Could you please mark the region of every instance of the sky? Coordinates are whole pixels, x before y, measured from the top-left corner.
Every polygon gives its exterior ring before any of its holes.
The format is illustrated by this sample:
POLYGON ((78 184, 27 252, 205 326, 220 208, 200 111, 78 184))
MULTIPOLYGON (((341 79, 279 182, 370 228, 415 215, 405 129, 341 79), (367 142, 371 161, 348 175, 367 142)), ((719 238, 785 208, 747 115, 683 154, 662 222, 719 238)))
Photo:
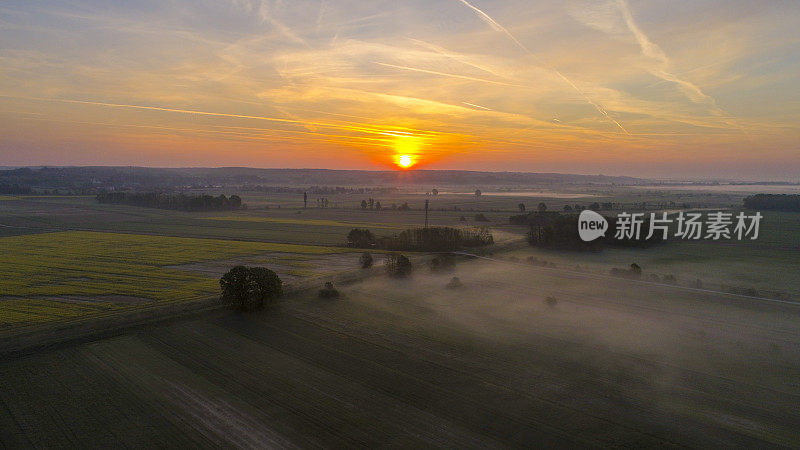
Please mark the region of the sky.
POLYGON ((623 175, 669 178, 719 178, 799 181, 800 173, 800 2, 723 0, 665 1, 607 0, 510 1, 488 0, 246 0, 70 1, 6 0, 0 4, 0 166, 37 165, 132 165, 166 167, 209 167, 228 166, 398 170, 423 168, 623 175))

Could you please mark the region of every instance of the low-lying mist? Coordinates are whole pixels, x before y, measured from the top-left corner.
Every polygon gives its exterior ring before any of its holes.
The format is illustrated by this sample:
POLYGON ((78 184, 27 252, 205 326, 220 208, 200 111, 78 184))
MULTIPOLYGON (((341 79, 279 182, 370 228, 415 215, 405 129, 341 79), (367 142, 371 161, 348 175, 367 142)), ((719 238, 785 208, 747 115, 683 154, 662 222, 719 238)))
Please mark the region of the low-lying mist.
POLYGON ((579 274, 506 261, 478 259, 460 261, 453 272, 433 275, 427 266, 419 265, 408 279, 374 278, 345 288, 349 301, 356 301, 398 317, 410 327, 433 336, 444 333, 455 342, 460 339, 497 349, 499 358, 508 358, 523 367, 529 364, 535 371, 537 363, 554 371, 556 366, 576 364, 584 370, 605 374, 636 374, 637 378, 659 384, 672 385, 694 373, 727 378, 800 394, 797 376, 800 371, 800 309, 795 307, 636 281, 579 274), (446 288, 452 277, 459 277, 462 287, 446 288), (540 364, 542 358, 552 358, 557 363, 540 364))

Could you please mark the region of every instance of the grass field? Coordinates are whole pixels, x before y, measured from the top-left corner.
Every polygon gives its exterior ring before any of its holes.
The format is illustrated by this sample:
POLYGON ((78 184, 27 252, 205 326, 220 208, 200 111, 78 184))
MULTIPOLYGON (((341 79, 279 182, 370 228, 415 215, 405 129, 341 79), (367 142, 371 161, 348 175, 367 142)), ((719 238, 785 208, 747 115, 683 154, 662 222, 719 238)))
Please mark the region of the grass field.
POLYGON ((416 226, 414 225, 391 224, 376 222, 347 222, 331 220, 317 219, 280 218, 248 215, 240 215, 238 216, 220 216, 204 217, 204 219, 213 220, 239 222, 256 222, 274 224, 304 225, 332 227, 342 227, 350 229, 355 228, 386 229, 393 230, 401 230, 416 226))
POLYGON ((247 315, 224 310, 201 318, 136 330, 116 337, 4 361, 0 365, 0 444, 9 447, 184 447, 188 446, 311 447, 489 448, 506 447, 694 447, 711 448, 800 446, 798 434, 800 391, 796 375, 800 371, 798 309, 767 303, 754 303, 623 280, 591 281, 585 277, 500 263, 463 262, 455 273, 466 285, 462 292, 443 289, 449 277, 415 273, 412 283, 377 278, 341 288, 344 298, 324 301, 311 295, 287 299, 278 309, 247 315), (542 300, 552 294, 559 302, 549 307, 542 300))
POLYGON ((800 276, 796 275, 800 266, 800 232, 800 213, 764 211, 758 240, 683 240, 671 237, 666 243, 645 249, 606 247, 601 253, 583 252, 553 251, 530 247, 519 250, 508 255, 524 260, 530 257, 556 264, 559 268, 571 270, 577 269, 606 274, 614 267, 624 268, 635 262, 642 267, 645 277, 654 274, 660 277, 670 274, 677 276, 679 284, 687 285, 698 279, 707 287, 720 290, 723 286, 752 288, 769 295, 780 293, 795 299, 800 299, 800 276))
POLYGON ((213 295, 218 292, 218 278, 204 274, 164 267, 275 252, 297 254, 321 255, 348 252, 344 248, 223 240, 200 239, 128 234, 71 231, 4 237, 0 238, 0 247, 14 258, 4 258, 0 265, 0 327, 10 325, 78 317, 90 317, 92 313, 122 308, 131 307, 131 301, 119 302, 120 297, 162 302, 186 301, 213 295))

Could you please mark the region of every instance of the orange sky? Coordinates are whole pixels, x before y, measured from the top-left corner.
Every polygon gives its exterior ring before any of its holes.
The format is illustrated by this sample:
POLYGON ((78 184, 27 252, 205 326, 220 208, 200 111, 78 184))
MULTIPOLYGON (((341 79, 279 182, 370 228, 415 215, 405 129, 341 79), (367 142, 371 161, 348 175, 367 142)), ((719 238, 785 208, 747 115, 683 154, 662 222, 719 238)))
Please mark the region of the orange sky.
POLYGON ((800 7, 793 2, 700 1, 696 2, 570 1, 303 1, 231 0, 199 5, 195 2, 134 1, 115 6, 102 1, 43 1, 9 1, 0 6, 0 165, 116 165, 298 167, 375 169, 396 168, 403 155, 413 168, 428 168, 620 174, 677 178, 720 177, 797 180, 800 169, 800 106, 800 7))

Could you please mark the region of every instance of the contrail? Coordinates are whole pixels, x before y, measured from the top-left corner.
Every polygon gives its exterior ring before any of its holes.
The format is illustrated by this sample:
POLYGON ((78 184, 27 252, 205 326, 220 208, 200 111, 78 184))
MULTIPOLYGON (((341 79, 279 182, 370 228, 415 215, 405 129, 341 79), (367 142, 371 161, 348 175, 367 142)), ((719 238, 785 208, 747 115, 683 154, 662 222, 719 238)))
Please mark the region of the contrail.
POLYGON ((466 102, 462 102, 462 104, 463 104, 473 107, 489 111, 493 111, 492 109, 482 106, 466 102))
MULTIPOLYGON (((92 105, 108 107, 146 110, 170 112, 198 115, 249 119, 283 123, 295 124, 305 126, 317 126, 321 128, 337 129, 372 134, 381 134, 385 133, 386 129, 377 128, 355 123, 353 124, 337 124, 270 117, 227 113, 211 112, 195 110, 189 110, 151 106, 109 103, 68 99, 59 99, 0 95, 0 97, 11 98, 19 98, 33 100, 92 105)), ((442 133, 431 131, 414 129, 405 127, 392 127, 396 129, 407 130, 420 134, 427 135, 435 135, 442 133)))
POLYGON ((508 37, 521 49, 536 60, 540 64, 557 74, 563 80, 567 83, 580 95, 601 114, 618 127, 627 135, 632 136, 619 122, 612 117, 599 105, 592 100, 576 85, 556 68, 548 64, 542 60, 525 46, 508 30, 483 11, 469 3, 467 0, 458 0, 471 9, 485 22, 494 30, 503 33, 508 37))
POLYGON ((637 24, 626 0, 617 0, 617 4, 627 27, 636 40, 640 48, 642 55, 656 61, 657 65, 649 70, 651 74, 665 81, 677 84, 683 91, 690 101, 697 103, 704 103, 710 106, 715 114, 720 117, 726 125, 736 127, 749 138, 750 136, 747 130, 739 124, 735 117, 728 113, 719 106, 714 98, 701 90, 698 86, 691 82, 681 78, 667 70, 670 65, 670 60, 660 47, 656 43, 652 42, 642 29, 637 24), (727 116, 731 120, 724 120, 727 116))
POLYGON ((399 69, 412 71, 431 74, 443 76, 487 83, 514 87, 529 88, 529 86, 498 81, 481 78, 455 74, 435 71, 411 67, 407 66, 403 66, 379 62, 375 62, 375 64, 399 69))
POLYGON ((656 61, 660 64, 660 68, 651 70, 652 74, 666 81, 676 83, 687 91, 687 95, 694 101, 700 101, 715 104, 715 100, 711 97, 703 92, 699 87, 688 81, 682 79, 667 71, 666 68, 669 64, 669 59, 659 46, 651 41, 635 21, 626 0, 618 0, 617 3, 621 12, 626 25, 634 36, 641 49, 643 55, 656 61))
POLYGON ((223 130, 215 130, 191 128, 182 128, 150 125, 128 124, 123 124, 104 122, 96 122, 32 117, 22 119, 29 120, 63 123, 81 124, 122 128, 137 128, 154 129, 178 132, 192 132, 206 134, 223 134, 234 135, 249 139, 259 139, 264 140, 265 137, 275 137, 287 140, 300 140, 300 138, 292 138, 288 136, 283 136, 267 133, 281 133, 306 135, 314 137, 339 139, 339 138, 364 141, 377 145, 383 146, 392 141, 385 138, 329 134, 323 133, 303 131, 248 127, 228 126, 211 126, 211 128, 223 128, 223 130), (258 133, 254 134, 236 131, 234 130, 249 130, 258 133))

